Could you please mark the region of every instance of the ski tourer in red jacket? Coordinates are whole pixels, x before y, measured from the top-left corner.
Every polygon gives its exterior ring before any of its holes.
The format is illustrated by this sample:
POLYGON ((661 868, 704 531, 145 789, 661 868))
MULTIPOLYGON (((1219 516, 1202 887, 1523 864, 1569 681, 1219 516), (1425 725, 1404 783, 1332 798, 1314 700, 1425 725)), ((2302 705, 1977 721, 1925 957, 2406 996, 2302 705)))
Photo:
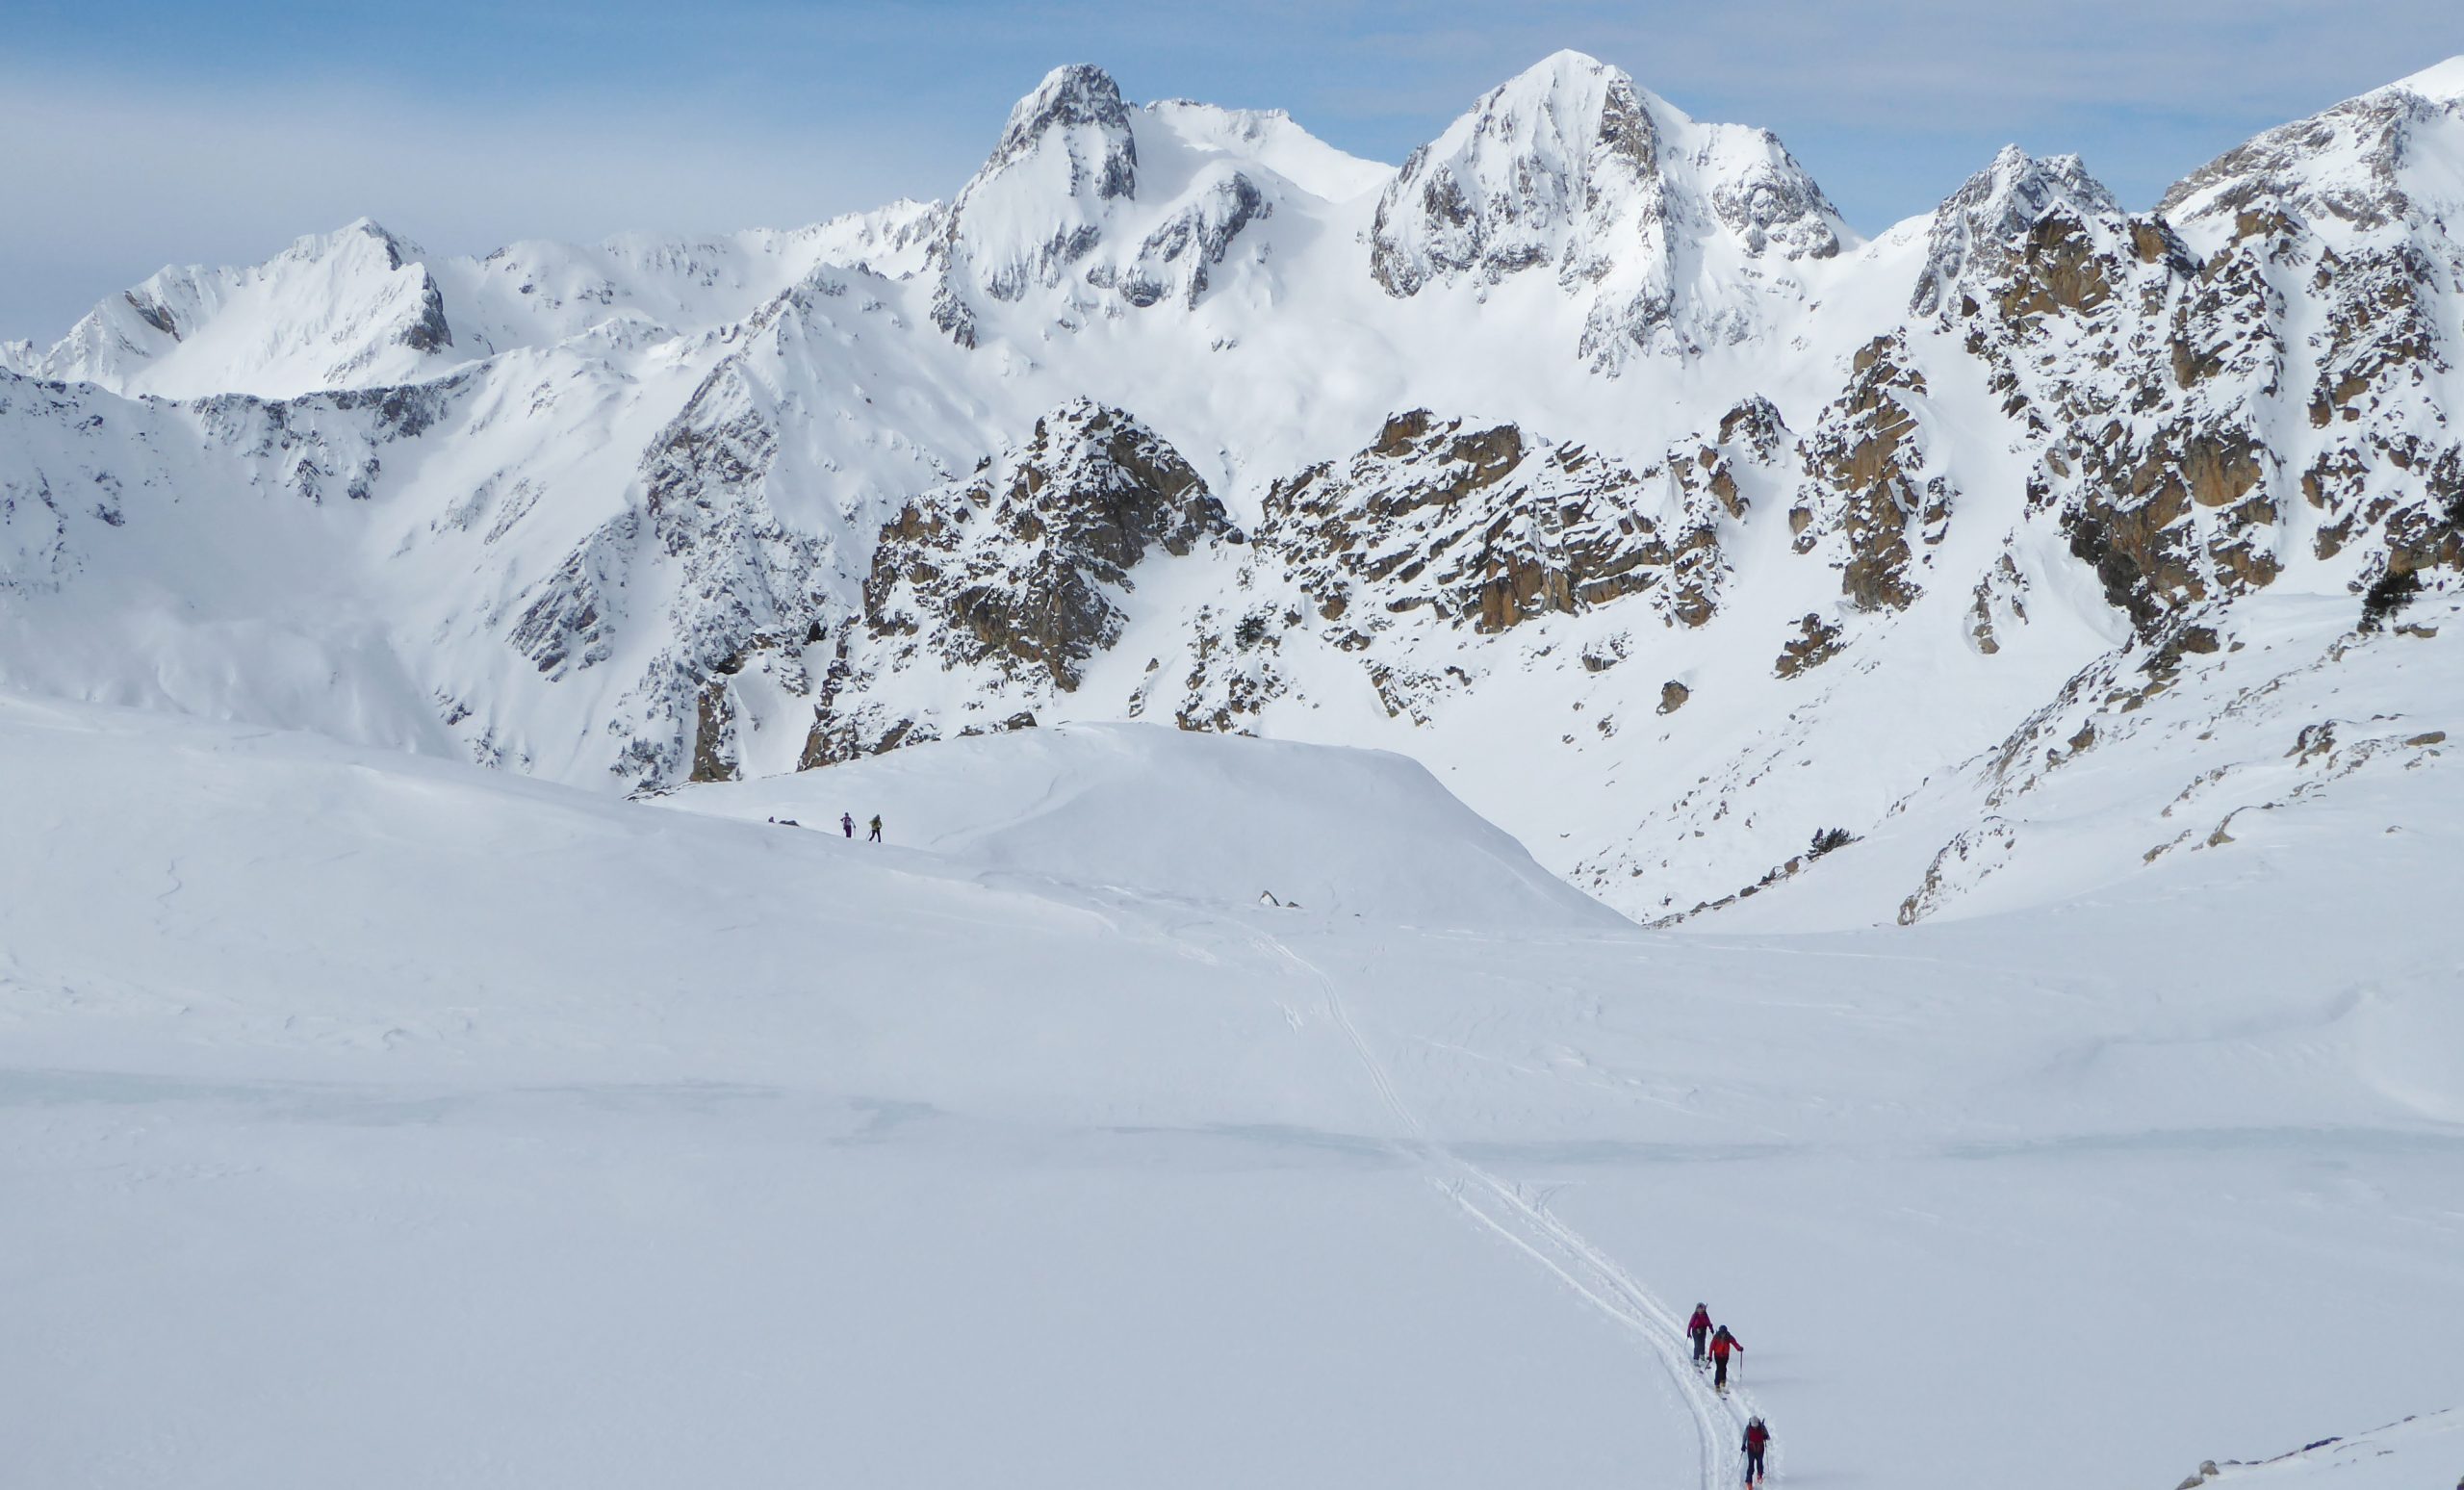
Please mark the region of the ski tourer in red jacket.
POLYGON ((1746 1427, 1741 1446, 1746 1457, 1746 1483, 1750 1486, 1757 1484, 1764 1477, 1764 1454, 1771 1436, 1762 1420, 1758 1416, 1752 1419, 1746 1427))
POLYGON ((1714 1383, 1716 1388, 1725 1390, 1732 1353, 1741 1354, 1744 1347, 1724 1324, 1715 1333, 1708 1347, 1714 1367, 1714 1383))
POLYGON ((1693 1361, 1698 1367, 1705 1361, 1707 1341, 1713 1326, 1706 1305, 1699 1302, 1686 1325, 1686 1331, 1692 1346, 1693 1361))

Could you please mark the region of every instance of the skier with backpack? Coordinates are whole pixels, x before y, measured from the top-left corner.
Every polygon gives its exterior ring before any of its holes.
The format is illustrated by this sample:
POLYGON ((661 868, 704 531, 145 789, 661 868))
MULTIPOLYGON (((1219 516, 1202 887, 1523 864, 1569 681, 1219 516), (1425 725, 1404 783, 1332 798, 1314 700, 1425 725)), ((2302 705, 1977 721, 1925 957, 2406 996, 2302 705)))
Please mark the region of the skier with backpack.
POLYGON ((870 821, 870 828, 869 842, 883 842, 883 819, 878 813, 873 815, 870 821))
POLYGON ((1750 1487, 1759 1484, 1765 1476, 1764 1455, 1771 1435, 1762 1419, 1757 1416, 1750 1419, 1745 1430, 1741 1446, 1746 1457, 1744 1484, 1750 1487))
POLYGON ((1691 1344, 1693 1363, 1699 1371, 1707 1360, 1707 1343, 1712 1327, 1706 1304, 1698 1302, 1685 1327, 1691 1344))
POLYGON ((1711 1340, 1708 1349, 1713 1362, 1715 1390, 1726 1393, 1732 1354, 1741 1354, 1744 1348, 1726 1325, 1720 1325, 1711 1340))

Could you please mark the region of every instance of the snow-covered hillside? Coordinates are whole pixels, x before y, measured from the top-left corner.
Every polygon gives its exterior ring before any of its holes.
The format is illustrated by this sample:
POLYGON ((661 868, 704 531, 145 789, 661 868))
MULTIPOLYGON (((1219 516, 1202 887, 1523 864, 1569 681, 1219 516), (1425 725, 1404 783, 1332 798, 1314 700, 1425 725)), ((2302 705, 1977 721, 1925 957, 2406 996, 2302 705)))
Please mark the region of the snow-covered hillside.
POLYGON ((457 763, 164 713, 0 700, 0 780, 29 784, 0 819, 0 1261, 14 1305, 0 1374, 24 1483, 1306 1485, 1731 1485, 1743 1414, 1773 1424, 1776 1481, 2009 1485, 2171 1484, 2208 1459, 2233 1480, 2442 1483, 2453 1439, 2434 1415, 2459 1402, 2460 1019, 2443 912, 2464 819, 2398 772, 2353 774, 2221 853, 2166 855, 2131 886, 1964 920, 1816 936, 1668 935, 1588 913, 1397 759, 1129 726, 997 735, 639 804, 457 763), (1364 873, 1369 835, 1422 862, 1345 888, 1409 896, 1410 919, 1241 898, 1279 852, 1364 873), (1676 1323, 1698 1297, 1747 1344, 1738 1393, 1721 1399, 1685 1364, 1676 1323), (1142 815, 1159 835, 1236 839, 1219 861, 1138 852, 1142 815), (811 827, 837 804, 889 820, 880 847, 811 827), (2350 1448, 2240 1468, 2335 1434, 2350 1448))
POLYGON ((1772 1423, 1776 1486, 2447 1485, 2464 1409, 2464 1006, 2445 915, 2464 832, 2464 59, 2258 136, 2134 212, 2075 158, 2002 150, 1926 216, 1861 237, 1769 133, 1693 119, 1617 68, 1566 52, 1503 82, 1398 167, 1345 156, 1283 114, 1130 99, 1096 66, 1054 70, 951 194, 795 229, 437 256, 363 220, 253 267, 165 269, 42 347, 0 345, 0 1353, 13 1485, 1728 1486, 1747 1413, 1772 1423), (1699 1297, 1747 1344, 1738 1391, 1713 1393, 1676 1328, 1699 1297))
POLYGON ((1452 927, 1596 928, 1622 924, 1617 916, 1541 869, 1512 837, 1468 811, 1416 762, 1400 756, 1277 742, 1246 742, 1137 725, 1069 725, 924 745, 798 775, 693 786, 670 800, 699 811, 866 835, 872 815, 886 815, 886 839, 1091 888, 1125 885, 1151 898, 1182 897, 1219 909, 1266 904, 1380 923, 1452 927))
MULTIPOLYGON (((297 729, 619 791, 767 775, 1028 722, 1146 720, 1409 754, 1570 882, 1635 918, 1684 917, 1812 878, 1815 835, 1870 842, 1819 869, 1866 882, 1824 916, 1950 912, 1981 877, 1934 869, 2010 836, 2006 794, 2097 738, 2208 731, 2228 699, 2257 750, 2320 722, 2316 694, 2265 670, 2420 655, 2464 555, 2464 95, 2452 62, 2258 138, 2186 175, 2154 212, 2130 212, 2076 159, 2005 150, 1928 215, 1862 240, 1769 133, 1692 119, 1618 69, 1564 52, 1502 84, 1397 168, 1343 156, 1284 115, 1128 100, 1099 67, 1060 67, 1014 110, 981 169, 949 195, 785 232, 511 246, 479 260, 441 259, 365 220, 245 269, 171 269, 102 304, 56 346, 0 359, 0 685, 297 729)), ((2089 857, 2122 863, 2162 823, 2142 811, 2089 857)))

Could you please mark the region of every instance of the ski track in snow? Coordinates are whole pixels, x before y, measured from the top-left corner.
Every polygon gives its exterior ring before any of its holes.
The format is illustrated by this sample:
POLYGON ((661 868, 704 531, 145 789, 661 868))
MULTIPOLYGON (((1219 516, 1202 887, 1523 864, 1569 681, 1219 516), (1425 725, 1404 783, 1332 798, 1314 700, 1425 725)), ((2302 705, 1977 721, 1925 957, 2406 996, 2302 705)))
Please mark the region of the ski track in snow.
POLYGON ((1334 982, 1322 968, 1271 934, 1242 927, 1258 945, 1317 985, 1327 1019, 1342 1033, 1381 1103, 1412 1135, 1388 1146, 1426 1168, 1431 1183, 1472 1220, 1545 1269, 1584 1301, 1640 1339, 1656 1356, 1698 1430, 1699 1483, 1707 1490, 1722 1487, 1729 1444, 1740 1438, 1754 1405, 1739 1382, 1727 1396, 1715 1392, 1692 1364, 1691 1348, 1679 1316, 1616 1260, 1554 1213, 1528 1188, 1461 1157, 1429 1134, 1425 1123, 1399 1093, 1385 1065, 1355 1024, 1334 982))

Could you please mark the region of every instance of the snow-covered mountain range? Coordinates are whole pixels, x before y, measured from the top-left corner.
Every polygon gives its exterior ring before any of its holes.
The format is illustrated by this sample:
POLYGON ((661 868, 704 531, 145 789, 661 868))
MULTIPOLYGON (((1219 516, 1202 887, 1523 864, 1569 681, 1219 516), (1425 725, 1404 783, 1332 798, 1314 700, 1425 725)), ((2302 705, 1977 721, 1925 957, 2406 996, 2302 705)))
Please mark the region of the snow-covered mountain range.
POLYGON ((1928 215, 1861 240, 1768 132, 1695 121, 1612 66, 1562 52, 1491 91, 1398 168, 1347 157, 1280 114, 1128 101, 1099 68, 1062 67, 1017 105, 982 168, 953 194, 782 233, 512 245, 478 260, 439 258, 364 219, 249 269, 169 269, 96 308, 53 347, 0 347, 0 682, 13 690, 294 728, 624 791, 783 773, 939 738, 1075 720, 1138 719, 1409 753, 1562 876, 1634 917, 1757 916, 1854 860, 1807 914, 1858 923, 1989 910, 1998 885, 2103 882, 2233 839, 2227 825, 2349 773, 2438 769, 2445 737, 2403 715, 2460 668, 2451 613, 2464 546, 2464 58, 2270 132, 2191 172, 2150 212, 2126 211, 2077 159, 2003 151, 1928 215), (2339 690, 2364 675, 2395 705, 2348 718, 2339 690))

